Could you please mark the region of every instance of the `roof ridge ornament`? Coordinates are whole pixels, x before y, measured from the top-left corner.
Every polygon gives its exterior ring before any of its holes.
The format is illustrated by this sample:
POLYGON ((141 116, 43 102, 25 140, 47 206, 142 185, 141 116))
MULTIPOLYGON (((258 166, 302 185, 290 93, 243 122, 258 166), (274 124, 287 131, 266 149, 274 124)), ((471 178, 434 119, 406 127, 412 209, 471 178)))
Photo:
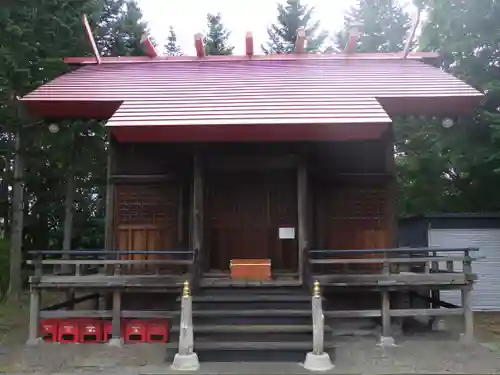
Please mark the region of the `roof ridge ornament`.
POLYGON ((203 35, 202 33, 198 33, 194 35, 195 45, 197 56, 199 58, 201 58, 205 57, 205 48, 203 40, 203 35))
POLYGON ((92 34, 88 20, 86 14, 83 14, 82 19, 82 20, 87 38, 89 40, 92 50, 94 56, 97 64, 101 64, 101 58, 94 38, 92 34))
POLYGON ((344 53, 346 54, 350 54, 354 52, 356 48, 358 40, 359 40, 360 36, 360 32, 358 26, 352 26, 349 31, 349 37, 344 49, 344 53))
POLYGON ((420 4, 415 4, 417 7, 417 15, 410 34, 406 42, 403 53, 403 59, 407 59, 408 55, 410 51, 411 44, 413 40, 416 33, 416 31, 420 23, 421 14, 422 10, 422 5, 420 4))
POLYGON ((143 34, 140 41, 143 45, 145 49, 146 53, 150 58, 154 58, 159 56, 159 54, 151 40, 148 35, 149 34, 143 34))
POLYGON ((245 42, 246 50, 246 54, 248 57, 252 57, 254 53, 254 41, 252 32, 248 31, 250 32, 246 32, 245 42))
POLYGON ((296 35, 295 48, 295 53, 304 53, 305 51, 305 41, 306 35, 305 28, 302 26, 297 29, 296 35))

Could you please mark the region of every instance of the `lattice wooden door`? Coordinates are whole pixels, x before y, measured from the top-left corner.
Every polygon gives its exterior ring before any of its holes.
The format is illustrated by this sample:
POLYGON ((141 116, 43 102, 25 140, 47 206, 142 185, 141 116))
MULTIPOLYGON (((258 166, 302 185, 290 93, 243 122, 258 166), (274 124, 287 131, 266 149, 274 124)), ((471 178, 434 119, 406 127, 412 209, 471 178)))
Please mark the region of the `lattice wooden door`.
MULTIPOLYGON (((363 187, 347 186, 330 189, 323 189, 319 192, 317 210, 317 225, 322 226, 318 240, 320 247, 335 250, 348 250, 385 248, 390 247, 390 238, 389 213, 387 209, 388 190, 383 186, 379 187, 363 187)), ((364 270, 378 268, 379 265, 373 266, 361 266, 353 267, 359 270, 364 270)), ((349 259, 357 256, 348 255, 349 259)), ((360 255, 358 257, 366 257, 367 255, 360 255)))
MULTIPOLYGON (((132 184, 130 185, 118 185, 115 190, 115 245, 117 249, 125 254, 124 259, 144 260, 149 259, 158 259, 162 257, 154 254, 126 254, 129 250, 171 250, 177 248, 177 228, 179 196, 179 186, 172 184, 132 184)), ((134 269, 143 271, 142 267, 134 267, 134 269)))

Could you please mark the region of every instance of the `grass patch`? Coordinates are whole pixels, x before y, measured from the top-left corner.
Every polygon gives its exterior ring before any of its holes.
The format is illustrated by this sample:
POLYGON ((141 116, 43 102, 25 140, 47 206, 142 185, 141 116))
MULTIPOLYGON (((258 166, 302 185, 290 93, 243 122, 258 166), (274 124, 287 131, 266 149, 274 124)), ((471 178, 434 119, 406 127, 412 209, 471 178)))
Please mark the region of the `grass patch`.
POLYGON ((26 339, 26 335, 29 315, 29 298, 27 294, 23 294, 19 300, 5 299, 0 305, 0 343, 4 344, 8 343, 21 342, 26 339))

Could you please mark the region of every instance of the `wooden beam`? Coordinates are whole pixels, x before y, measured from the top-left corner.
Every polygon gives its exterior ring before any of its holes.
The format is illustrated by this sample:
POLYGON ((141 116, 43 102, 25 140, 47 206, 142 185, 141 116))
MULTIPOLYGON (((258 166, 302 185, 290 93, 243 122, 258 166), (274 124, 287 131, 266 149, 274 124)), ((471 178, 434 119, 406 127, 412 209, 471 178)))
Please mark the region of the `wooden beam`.
POLYGON ((204 158, 204 165, 206 169, 211 170, 240 170, 238 171, 247 170, 268 170, 273 169, 277 170, 296 169, 299 161, 297 155, 291 154, 289 155, 282 155, 278 156, 268 155, 254 155, 250 157, 244 156, 215 156, 204 158))
POLYGON ((311 264, 383 264, 387 263, 392 264, 402 264, 413 263, 420 264, 418 263, 441 261, 457 262, 463 261, 464 257, 442 256, 444 257, 423 257, 401 258, 351 258, 353 259, 347 258, 341 259, 337 258, 321 259, 310 259, 309 262, 311 264))
POLYGON ((304 27, 300 27, 297 31, 295 45, 295 52, 298 53, 304 53, 305 51, 305 39, 306 35, 304 27))
POLYGON ((164 174, 142 175, 114 175, 114 174, 109 177, 113 182, 120 183, 118 182, 135 183, 160 182, 163 181, 175 181, 178 177, 174 174, 164 174))
POLYGON ((390 337, 391 335, 391 328, 390 301, 390 296, 388 291, 384 289, 381 293, 381 305, 382 327, 382 336, 385 337, 390 337))
POLYGON ((416 20, 415 21, 412 28, 410 35, 405 44, 405 46, 403 52, 403 59, 406 59, 408 56, 414 36, 419 25, 421 17, 422 9, 421 7, 418 7, 416 20))
POLYGON ((147 34, 144 34, 141 38, 141 44, 143 44, 147 55, 148 56, 151 58, 154 58, 159 56, 159 55, 156 49, 151 40, 147 34))
POLYGON ((115 142, 113 136, 109 133, 109 140, 107 160, 107 174, 106 197, 105 222, 105 247, 108 251, 114 248, 114 215, 115 187, 113 181, 111 177, 113 173, 114 161, 115 142))
POLYGON ((195 41, 195 45, 197 56, 198 58, 202 58, 205 56, 205 52, 203 40, 203 36, 201 33, 197 33, 194 37, 195 41))
POLYGON ((349 54, 353 53, 355 50, 357 43, 358 40, 360 36, 359 30, 355 27, 350 30, 350 33, 349 38, 346 44, 344 49, 344 53, 349 54))
POLYGON ((193 157, 193 179, 192 184, 191 219, 192 220, 191 247, 196 250, 199 258, 196 265, 198 267, 203 267, 203 263, 205 258, 203 251, 203 180, 201 160, 200 155, 196 154, 193 157))
MULTIPOLYGON (((146 56, 106 56, 101 58, 102 63, 115 64, 126 64, 159 62, 164 63, 173 63, 185 61, 194 61, 199 58, 196 56, 160 56, 154 60, 146 56)), ((255 55, 253 59, 261 61, 275 60, 284 61, 295 61, 299 59, 314 60, 346 60, 345 54, 273 54, 271 55, 255 55)), ((401 60, 403 52, 379 53, 359 53, 353 53, 348 57, 354 60, 401 60)), ((413 52, 408 54, 407 59, 414 60, 430 60, 437 59, 440 55, 436 52, 413 52)), ((249 58, 245 55, 217 55, 215 56, 206 56, 207 60, 220 61, 245 61, 249 58)), ((95 64, 95 57, 65 57, 64 62, 68 64, 95 64)))
POLYGON ((468 285, 461 290, 462 307, 463 311, 464 321, 464 331, 462 339, 465 344, 469 344, 473 343, 474 339, 474 323, 473 316, 471 295, 472 287, 468 285))
POLYGON ((115 342, 122 340, 121 333, 121 290, 113 290, 113 299, 112 322, 112 338, 115 342))
MULTIPOLYGON (((68 260, 52 259, 42 260, 41 264, 52 265, 59 265, 63 264, 72 265, 136 265, 163 265, 167 264, 182 265, 188 265, 192 263, 192 259, 147 259, 142 260, 138 259, 132 260, 108 260, 90 259, 68 260)), ((30 264, 30 261, 27 261, 27 264, 30 264)), ((66 275, 59 277, 68 277, 66 275)))
POLYGON ((94 55, 97 64, 101 64, 101 58, 95 41, 90 28, 86 14, 83 14, 82 19, 84 26, 86 35, 91 45, 92 51, 94 55))
POLYGON ((246 54, 249 58, 250 57, 254 54, 254 43, 253 36, 252 32, 248 32, 247 31, 245 40, 246 48, 246 54))
POLYGON ((308 206, 307 196, 308 178, 306 161, 302 160, 299 165, 297 171, 297 192, 298 226, 298 253, 299 275, 300 280, 307 283, 310 281, 308 269, 309 265, 304 262, 305 257, 307 257, 308 246, 307 204, 308 206))

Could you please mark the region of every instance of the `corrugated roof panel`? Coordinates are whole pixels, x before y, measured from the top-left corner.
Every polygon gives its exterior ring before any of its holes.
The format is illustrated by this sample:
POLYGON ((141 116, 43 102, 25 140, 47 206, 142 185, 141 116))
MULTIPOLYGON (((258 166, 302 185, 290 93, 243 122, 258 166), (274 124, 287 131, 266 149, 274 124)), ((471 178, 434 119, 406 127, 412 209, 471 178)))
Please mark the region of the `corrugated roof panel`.
POLYGON ((64 102, 93 101, 123 101, 122 105, 109 120, 108 126, 214 124, 295 123, 329 123, 390 122, 390 118, 376 98, 411 98, 478 97, 480 93, 460 80, 438 69, 418 61, 408 60, 334 60, 205 61, 193 62, 114 64, 89 65, 55 79, 23 98, 24 101, 64 102))

